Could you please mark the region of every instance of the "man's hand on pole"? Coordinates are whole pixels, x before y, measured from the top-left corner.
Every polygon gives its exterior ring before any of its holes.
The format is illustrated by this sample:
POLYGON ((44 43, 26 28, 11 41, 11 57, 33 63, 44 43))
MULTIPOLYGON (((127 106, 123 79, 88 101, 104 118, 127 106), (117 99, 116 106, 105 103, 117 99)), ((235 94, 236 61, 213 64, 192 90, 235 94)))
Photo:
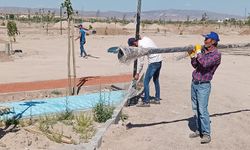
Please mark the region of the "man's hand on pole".
POLYGON ((139 73, 136 73, 134 77, 134 80, 138 80, 139 78, 139 73))
POLYGON ((190 58, 194 58, 196 54, 197 54, 201 53, 202 46, 200 44, 196 44, 193 50, 189 51, 188 52, 188 56, 189 54, 190 58))
POLYGON ((196 54, 202 53, 201 52, 202 46, 200 44, 196 44, 195 46, 195 50, 196 54))

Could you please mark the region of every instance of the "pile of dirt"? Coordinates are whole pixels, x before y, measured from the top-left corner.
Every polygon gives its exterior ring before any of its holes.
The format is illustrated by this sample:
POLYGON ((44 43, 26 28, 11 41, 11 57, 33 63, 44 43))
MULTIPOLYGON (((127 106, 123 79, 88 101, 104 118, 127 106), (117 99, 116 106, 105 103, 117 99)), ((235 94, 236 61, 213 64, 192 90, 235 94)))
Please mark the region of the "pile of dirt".
POLYGON ((136 25, 135 23, 130 23, 126 25, 125 24, 124 28, 129 29, 135 29, 136 25))
MULTIPOLYGON (((58 22, 54 24, 52 28, 59 29, 60 29, 61 25, 61 23, 59 22, 58 22)), ((66 21, 62 21, 62 27, 64 29, 66 29, 68 26, 68 22, 66 21)))
POLYGON ((250 35, 250 29, 247 29, 242 31, 238 34, 243 35, 250 35))
POLYGON ((99 35, 128 35, 129 33, 126 29, 116 28, 111 28, 105 27, 107 28, 95 28, 96 30, 96 34, 99 35))

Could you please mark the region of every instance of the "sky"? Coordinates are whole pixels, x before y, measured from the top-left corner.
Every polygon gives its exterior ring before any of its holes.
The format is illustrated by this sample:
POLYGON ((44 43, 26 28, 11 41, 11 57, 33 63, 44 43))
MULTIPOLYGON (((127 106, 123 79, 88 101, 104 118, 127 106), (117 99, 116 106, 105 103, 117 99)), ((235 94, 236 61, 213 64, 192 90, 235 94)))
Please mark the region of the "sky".
MULTIPOLYGON (((197 10, 204 10, 222 13, 245 16, 245 14, 250 16, 250 0, 142 0, 142 11, 156 10, 173 9, 197 10)), ((74 9, 88 11, 96 11, 98 10, 103 11, 107 11, 114 10, 112 11, 132 12, 136 12, 137 0, 71 0, 74 9)), ((15 7, 21 7, 42 8, 58 8, 64 0, 0 0, 0 7, 8 6, 15 7)))

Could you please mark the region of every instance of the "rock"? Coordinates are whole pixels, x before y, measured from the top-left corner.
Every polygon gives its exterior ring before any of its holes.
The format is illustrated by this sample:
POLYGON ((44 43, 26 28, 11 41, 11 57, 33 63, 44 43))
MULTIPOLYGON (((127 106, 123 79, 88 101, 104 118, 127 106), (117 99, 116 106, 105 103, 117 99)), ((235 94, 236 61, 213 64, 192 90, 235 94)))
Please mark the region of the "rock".
POLYGON ((28 146, 31 146, 32 145, 32 141, 30 140, 28 140, 28 146))

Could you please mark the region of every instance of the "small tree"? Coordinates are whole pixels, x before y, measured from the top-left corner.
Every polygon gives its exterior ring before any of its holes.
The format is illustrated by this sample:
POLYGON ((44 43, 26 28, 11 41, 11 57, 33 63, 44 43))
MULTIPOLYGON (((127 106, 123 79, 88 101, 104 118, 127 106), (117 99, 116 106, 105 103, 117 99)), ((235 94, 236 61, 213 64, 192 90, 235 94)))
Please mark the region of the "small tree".
POLYGON ((48 32, 49 28, 48 30, 49 23, 53 21, 55 16, 55 12, 50 13, 52 12, 49 10, 46 16, 46 23, 47 21, 46 26, 46 32, 48 35, 48 32))
POLYGON ((72 4, 70 0, 65 0, 63 4, 62 2, 62 7, 65 8, 66 8, 67 16, 67 18, 71 20, 72 18, 73 12, 74 14, 72 4))
POLYGON ((69 29, 71 28, 71 24, 72 20, 74 21, 73 17, 74 13, 74 12, 71 1, 69 0, 63 0, 65 1, 61 4, 62 8, 66 8, 67 17, 68 25, 68 76, 69 90, 69 94, 71 94, 71 95, 76 93, 76 73, 75 62, 74 45, 74 29, 69 29), (72 50, 73 65, 73 69, 74 85, 73 91, 72 93, 71 78, 71 48, 72 50))
POLYGON ((13 41, 16 42, 16 40, 15 36, 19 34, 19 32, 17 28, 16 23, 13 21, 8 21, 7 26, 7 33, 9 37, 11 50, 12 50, 12 39, 13 37, 13 41))

